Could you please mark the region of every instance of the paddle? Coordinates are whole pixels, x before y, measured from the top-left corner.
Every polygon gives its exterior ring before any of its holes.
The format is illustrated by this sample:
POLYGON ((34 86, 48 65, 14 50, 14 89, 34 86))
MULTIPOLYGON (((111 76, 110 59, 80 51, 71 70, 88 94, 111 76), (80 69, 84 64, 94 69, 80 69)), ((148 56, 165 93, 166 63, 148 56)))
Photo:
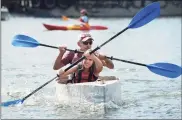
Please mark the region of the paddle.
POLYGON ((160 63, 149 64, 149 65, 141 63, 129 61, 116 58, 111 57, 113 56, 109 57, 105 56, 109 59, 123 62, 137 65, 146 67, 152 72, 156 74, 170 78, 175 78, 181 75, 182 73, 182 67, 179 66, 171 63, 164 63, 160 62, 160 63))
POLYGON ((42 85, 42 86, 39 87, 35 90, 26 96, 21 99, 10 101, 1 103, 1 106, 3 106, 7 107, 11 105, 20 104, 21 102, 21 105, 24 101, 25 100, 32 95, 42 88, 46 85, 52 81, 57 78, 57 76, 55 77, 42 85))
MULTIPOLYGON (((150 71, 159 75, 171 78, 173 78, 177 77, 181 75, 181 72, 180 72, 182 68, 176 65, 169 63, 156 63, 148 65, 141 63, 133 62, 129 61, 116 58, 112 57, 105 56, 109 59, 113 60, 120 61, 132 64, 143 66, 147 67, 150 71)), ((13 44, 14 46, 29 47, 33 47, 42 46, 47 47, 54 48, 58 49, 58 47, 48 45, 39 43, 39 42, 35 40, 35 39, 25 35, 16 35, 13 39, 12 45, 13 44)), ((68 51, 74 51, 76 53, 84 53, 76 50, 67 49, 65 49, 68 51)))
MULTIPOLYGON (((51 48, 60 49, 57 47, 53 46, 40 43, 36 40, 35 39, 25 35, 17 34, 19 35, 14 36, 12 41, 12 45, 14 46, 21 47, 35 47, 42 46, 51 48)), ((72 51, 76 52, 77 50, 66 49, 66 50, 71 51, 72 51)))
POLYGON ((62 18, 61 16, 62 20, 66 21, 71 20, 76 21, 80 21, 77 19, 72 19, 66 16, 62 16, 62 18))
POLYGON ((61 16, 62 20, 67 21, 70 19, 66 16, 62 16, 62 18, 61 16))
MULTIPOLYGON (((147 6, 140 11, 138 12, 140 13, 136 14, 130 23, 126 28, 119 32, 108 40, 90 52, 91 55, 93 53, 109 42, 119 35, 127 30, 127 29, 132 28, 137 28, 143 26, 151 21, 160 15, 160 4, 159 2, 155 2, 147 6)), ((19 99, 17 102, 17 100, 13 101, 5 102, 1 105, 3 106, 5 106, 14 105, 19 103, 23 103, 24 101, 23 99, 19 99)), ((30 93, 30 94, 27 98, 29 97, 40 89, 42 88, 52 81, 58 77, 57 75, 56 77, 47 82, 35 90, 34 89, 33 93, 30 93)), ((69 70, 71 68, 81 61, 86 57, 84 56, 82 57, 74 63, 65 69, 65 71, 69 70)))
MULTIPOLYGON (((160 15, 160 4, 159 2, 156 2, 152 3, 141 10, 135 15, 130 23, 126 28, 119 32, 108 40, 102 44, 91 51, 90 54, 94 53, 96 51, 112 40, 119 35, 127 30, 127 29, 132 28, 136 28, 141 27, 148 23, 160 15)), ((85 57, 86 56, 82 56, 81 58, 74 63, 70 65, 70 66, 65 69, 66 72, 68 70, 77 64, 78 63, 82 61, 85 57)))

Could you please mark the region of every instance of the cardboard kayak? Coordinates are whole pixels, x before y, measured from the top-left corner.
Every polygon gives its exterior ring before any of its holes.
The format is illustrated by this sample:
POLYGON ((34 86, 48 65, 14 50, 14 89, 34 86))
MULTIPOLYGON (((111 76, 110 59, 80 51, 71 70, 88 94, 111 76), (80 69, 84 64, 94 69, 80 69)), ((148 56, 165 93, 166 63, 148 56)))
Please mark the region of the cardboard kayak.
POLYGON ((82 103, 82 104, 86 103, 90 103, 97 104, 103 103, 105 104, 111 102, 118 105, 121 103, 121 85, 119 80, 108 80, 104 82, 104 84, 100 81, 101 82, 95 81, 97 82, 90 82, 71 84, 72 83, 66 84, 64 84, 56 83, 56 96, 59 102, 62 103, 66 102, 74 104, 78 104, 82 103))
POLYGON ((94 26, 90 26, 90 28, 83 27, 76 25, 66 26, 52 25, 43 23, 43 26, 48 30, 107 30, 108 28, 104 26, 98 26, 100 25, 94 26))

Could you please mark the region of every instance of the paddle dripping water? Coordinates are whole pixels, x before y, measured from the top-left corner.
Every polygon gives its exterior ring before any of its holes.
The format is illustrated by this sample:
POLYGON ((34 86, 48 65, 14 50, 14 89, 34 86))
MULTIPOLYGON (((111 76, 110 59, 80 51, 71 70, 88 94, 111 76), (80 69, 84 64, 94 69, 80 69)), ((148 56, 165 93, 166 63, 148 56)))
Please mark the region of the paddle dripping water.
MULTIPOLYGON (((160 6, 159 2, 155 2, 157 3, 153 3, 144 8, 135 16, 134 17, 130 23, 130 25, 121 31, 119 32, 108 40, 102 44, 91 51, 90 54, 94 53, 96 51, 112 40, 116 37, 118 36, 127 30, 127 29, 132 28, 137 28, 143 26, 148 23, 154 19, 159 16, 158 11, 160 11, 160 6), (154 12, 154 8, 156 9, 154 12), (157 11, 157 15, 156 13, 157 11), (144 11, 146 12, 143 12, 144 11), (135 20, 136 19, 138 20, 135 20)), ((56 77, 48 81, 35 90, 31 93, 29 94, 31 95, 33 94, 51 82, 58 77, 56 75, 56 77)), ((82 57, 74 63, 65 69, 66 72, 68 70, 80 62, 84 59, 85 59, 85 56, 82 57)), ((23 99, 28 97, 27 96, 29 97, 29 95, 28 95, 21 100, 25 100, 23 99)), ((14 104, 13 100, 12 102, 8 102, 14 104)), ((6 102, 2 104, 2 105, 6 103, 6 102)), ((7 104, 10 105, 12 104, 7 104)))

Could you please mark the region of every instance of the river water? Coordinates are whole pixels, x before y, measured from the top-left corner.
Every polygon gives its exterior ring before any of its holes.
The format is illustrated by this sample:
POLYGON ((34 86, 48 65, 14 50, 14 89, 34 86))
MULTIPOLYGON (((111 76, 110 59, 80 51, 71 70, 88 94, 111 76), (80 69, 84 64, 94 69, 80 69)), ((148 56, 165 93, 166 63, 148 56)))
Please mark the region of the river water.
MULTIPOLYGON (((88 107, 80 106, 75 107, 68 105, 70 104, 57 103, 55 96, 55 83, 53 82, 49 84, 30 97, 21 105, 6 107, 1 107, 1 118, 6 119, 18 118, 19 119, 37 118, 48 119, 60 119, 65 118, 76 119, 89 118, 126 119, 143 119, 147 118, 152 119, 181 119, 181 76, 174 79, 164 77, 154 74, 145 67, 130 64, 117 61, 113 61, 115 65, 115 70, 104 69, 100 75, 110 75, 120 77, 122 95, 121 93, 122 100, 120 105, 110 105, 106 113, 104 113, 98 110, 92 111, 88 110, 88 107)), ((63 25, 73 24, 76 21, 63 21, 60 19, 25 17, 12 16, 8 21, 1 22, 1 71, 1 93, 2 101, 7 101, 22 98, 49 80, 55 77, 57 72, 52 69, 55 60, 58 54, 58 50, 44 47, 28 48, 20 48, 12 46, 11 43, 13 37, 18 34, 24 34, 32 37, 41 43, 58 46, 64 44, 65 44, 71 49, 77 48, 76 42, 81 31, 48 31, 41 25, 44 23, 63 25)), ((181 17, 176 17, 172 18, 159 18, 154 20, 150 23, 140 28, 134 29, 130 29, 125 32, 101 48, 99 51, 106 54, 108 56, 113 56, 117 58, 148 64, 159 62, 167 62, 176 64, 181 66, 181 17)), ((100 19, 90 19, 90 23, 93 25, 101 25, 106 26, 110 29, 102 31, 90 31, 90 32, 95 40, 93 46, 94 48, 101 44, 126 27, 129 23, 131 19, 127 18, 100 19)), ((96 109, 99 106, 91 106, 96 109)))

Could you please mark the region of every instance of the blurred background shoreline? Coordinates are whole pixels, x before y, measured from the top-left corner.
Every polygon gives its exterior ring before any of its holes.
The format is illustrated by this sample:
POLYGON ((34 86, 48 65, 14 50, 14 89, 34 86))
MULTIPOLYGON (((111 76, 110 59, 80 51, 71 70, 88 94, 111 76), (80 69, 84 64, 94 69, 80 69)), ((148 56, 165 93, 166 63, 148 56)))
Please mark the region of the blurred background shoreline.
POLYGON ((2 17, 6 18, 6 13, 9 14, 17 14, 30 16, 39 17, 54 17, 56 18, 65 15, 72 17, 79 17, 79 11, 83 8, 88 10, 90 18, 91 17, 95 17, 93 18, 102 17, 112 18, 123 17, 133 17, 140 9, 149 4, 156 1, 159 1, 161 5, 161 13, 160 17, 167 17, 182 16, 182 1, 180 0, 132 0, 134 1, 126 0, 1 0, 1 19, 2 21, 2 17))

